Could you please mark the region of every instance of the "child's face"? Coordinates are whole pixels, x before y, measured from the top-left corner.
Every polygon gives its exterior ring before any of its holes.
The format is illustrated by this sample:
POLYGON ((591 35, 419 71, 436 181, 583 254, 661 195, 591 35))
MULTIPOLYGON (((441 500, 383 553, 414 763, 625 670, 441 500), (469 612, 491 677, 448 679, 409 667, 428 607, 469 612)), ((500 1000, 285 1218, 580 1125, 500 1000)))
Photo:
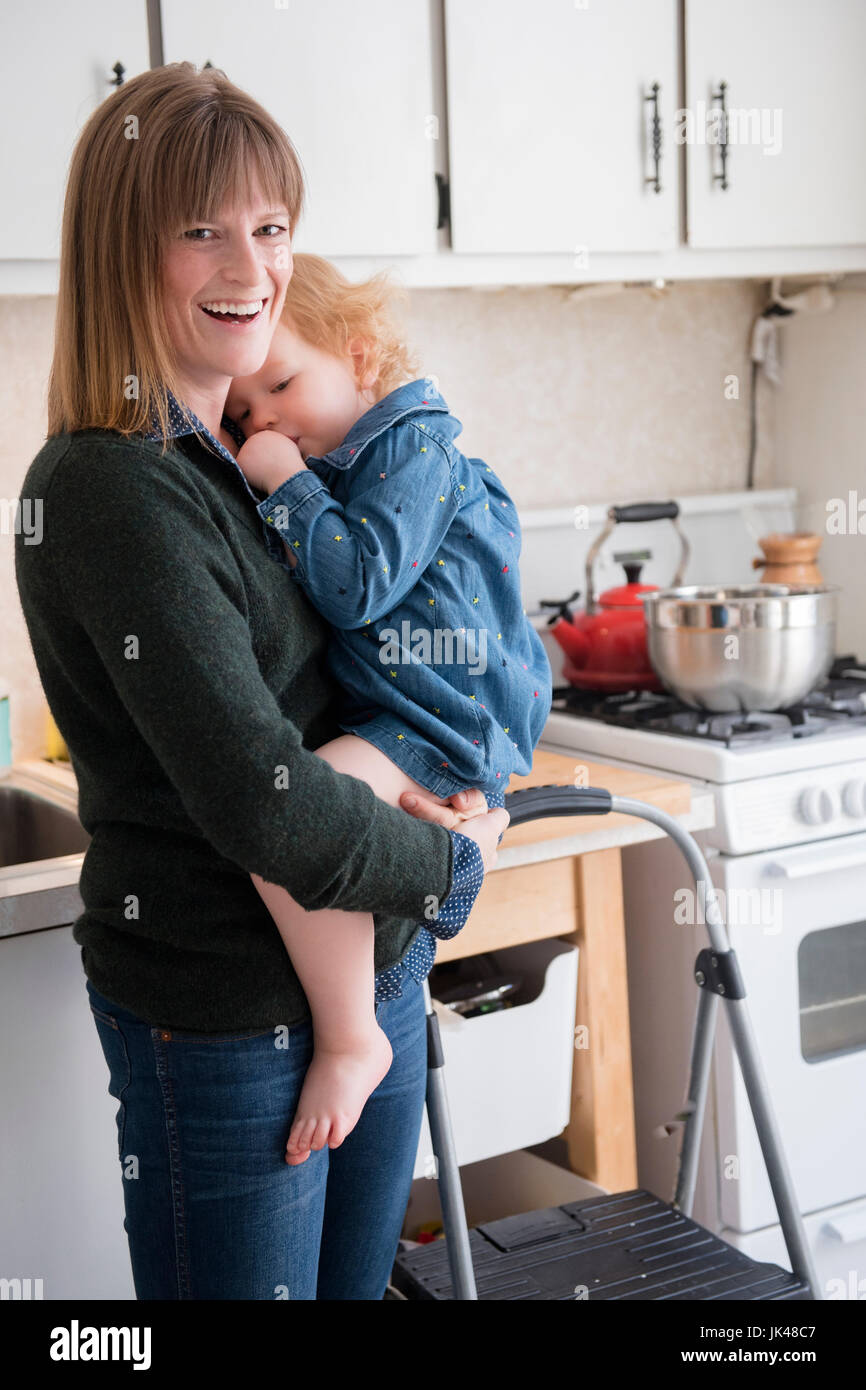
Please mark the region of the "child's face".
POLYGON ((356 381, 352 357, 342 359, 311 345, 281 319, 275 330, 266 361, 259 371, 249 376, 233 378, 225 404, 225 412, 242 427, 247 438, 262 430, 272 429, 295 440, 303 458, 323 456, 340 444, 356 420, 368 410, 373 402, 368 390, 363 392, 356 381))

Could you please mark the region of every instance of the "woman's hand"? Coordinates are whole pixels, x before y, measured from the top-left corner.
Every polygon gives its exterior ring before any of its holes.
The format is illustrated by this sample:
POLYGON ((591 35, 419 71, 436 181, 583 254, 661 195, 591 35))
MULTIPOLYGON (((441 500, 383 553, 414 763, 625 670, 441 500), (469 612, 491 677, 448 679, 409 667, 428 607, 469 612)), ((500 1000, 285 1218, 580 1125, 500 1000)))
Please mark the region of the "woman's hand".
POLYGON ((288 437, 272 430, 262 430, 250 436, 240 448, 236 457, 236 461, 250 484, 263 490, 269 495, 296 472, 304 470, 305 465, 297 445, 288 437))
POLYGON ((448 830, 457 830, 479 844, 485 874, 496 864, 498 843, 510 820, 509 813, 505 809, 486 810, 486 800, 479 790, 458 793, 449 801, 458 803, 460 810, 447 803, 442 805, 408 792, 400 796, 400 807, 417 818, 441 825, 448 830))

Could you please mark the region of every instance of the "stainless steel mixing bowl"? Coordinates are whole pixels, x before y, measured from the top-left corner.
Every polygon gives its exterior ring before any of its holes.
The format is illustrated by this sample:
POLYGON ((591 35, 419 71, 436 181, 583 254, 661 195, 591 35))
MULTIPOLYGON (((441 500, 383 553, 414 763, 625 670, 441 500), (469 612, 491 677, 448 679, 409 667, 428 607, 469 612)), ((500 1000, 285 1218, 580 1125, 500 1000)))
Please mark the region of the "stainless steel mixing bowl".
POLYGON ((664 686, 690 706, 715 712, 774 711, 796 703, 827 676, 835 654, 837 585, 755 585, 743 586, 689 586, 657 590, 641 596, 646 617, 648 655, 664 686))

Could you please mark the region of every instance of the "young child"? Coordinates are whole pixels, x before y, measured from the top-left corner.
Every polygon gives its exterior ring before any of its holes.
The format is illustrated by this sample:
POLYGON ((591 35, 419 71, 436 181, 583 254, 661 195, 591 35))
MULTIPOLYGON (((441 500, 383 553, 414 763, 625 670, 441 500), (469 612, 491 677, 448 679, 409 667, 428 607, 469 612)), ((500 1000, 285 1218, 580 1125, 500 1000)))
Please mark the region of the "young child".
MULTIPOLYGON (((246 434, 236 460, 250 483, 267 494, 258 511, 281 532, 293 578, 333 628, 328 662, 343 691, 339 737, 316 751, 338 770, 365 780, 379 797, 395 807, 407 789, 441 803, 458 791, 480 787, 490 807, 501 806, 511 773, 527 773, 551 705, 551 671, 541 640, 523 613, 519 577, 520 529, 514 505, 499 479, 482 460, 465 458, 454 442, 461 429, 430 377, 412 380, 413 363, 391 316, 394 289, 383 275, 353 285, 323 258, 298 253, 267 361, 254 376, 234 379, 224 409, 246 434)), ((376 1022, 373 980, 373 922, 369 913, 305 912, 282 888, 251 876, 276 923, 310 1004, 315 1051, 305 1079, 287 1144, 287 1162, 304 1162, 313 1148, 337 1147, 356 1124, 365 1101, 391 1067, 391 1044, 376 1022)))

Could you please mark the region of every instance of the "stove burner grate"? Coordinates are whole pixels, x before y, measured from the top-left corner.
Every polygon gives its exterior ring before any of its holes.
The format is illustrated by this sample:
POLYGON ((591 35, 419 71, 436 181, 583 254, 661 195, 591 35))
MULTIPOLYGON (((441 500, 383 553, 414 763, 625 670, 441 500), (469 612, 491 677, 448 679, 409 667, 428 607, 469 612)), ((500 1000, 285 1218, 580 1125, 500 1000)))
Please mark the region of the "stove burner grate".
POLYGON ((695 710, 670 694, 645 691, 630 691, 606 695, 578 689, 570 685, 555 687, 553 693, 553 710, 618 726, 682 737, 720 742, 731 748, 747 747, 754 744, 806 738, 834 732, 843 732, 853 724, 866 726, 866 668, 859 666, 854 656, 836 658, 826 681, 797 704, 785 710, 723 713, 695 710))

